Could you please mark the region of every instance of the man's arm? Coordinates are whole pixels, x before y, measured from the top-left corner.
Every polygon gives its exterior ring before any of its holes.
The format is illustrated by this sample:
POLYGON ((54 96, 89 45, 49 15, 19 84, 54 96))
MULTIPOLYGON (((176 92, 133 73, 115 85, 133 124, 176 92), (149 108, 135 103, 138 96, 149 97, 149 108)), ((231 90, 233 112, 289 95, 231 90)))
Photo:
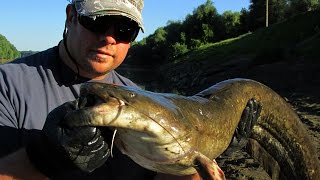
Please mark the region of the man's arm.
POLYGON ((15 152, 4 157, 0 159, 0 179, 3 180, 23 179, 28 180, 38 180, 49 179, 45 176, 35 168, 34 167, 28 158, 26 152, 24 148, 22 148, 15 152))
MULTIPOLYGON (((32 164, 28 158, 26 152, 24 148, 21 149, 11 154, 0 159, 0 179, 3 180, 12 180, 16 179, 33 180, 41 180, 48 179, 47 177, 40 172, 35 168, 34 168, 32 164)), ((156 175, 155 180, 199 180, 201 179, 199 175, 199 174, 190 175, 184 176, 177 176, 166 174, 160 174, 160 173, 156 175)))
MULTIPOLYGON (((8 155, 3 156, 0 160, 0 179, 44 179, 47 177, 54 177, 74 171, 81 170, 85 172, 90 172, 97 168, 105 162, 108 157, 109 153, 108 145, 104 141, 98 129, 93 127, 80 127, 75 129, 65 128, 59 125, 66 113, 76 108, 77 102, 75 101, 66 103, 49 113, 44 128, 37 137, 36 135, 26 143, 26 148, 20 149, 8 155)), ((3 138, 10 138, 10 134, 4 134, 3 138)))

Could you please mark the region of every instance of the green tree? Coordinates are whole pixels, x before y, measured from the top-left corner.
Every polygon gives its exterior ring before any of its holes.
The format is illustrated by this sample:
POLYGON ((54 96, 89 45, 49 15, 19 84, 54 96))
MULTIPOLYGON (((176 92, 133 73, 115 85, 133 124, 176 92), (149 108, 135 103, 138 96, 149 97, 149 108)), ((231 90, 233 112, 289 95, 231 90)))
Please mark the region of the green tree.
POLYGON ((155 33, 148 37, 146 40, 147 45, 151 51, 152 52, 149 52, 151 56, 149 58, 153 59, 151 60, 153 61, 149 63, 152 64, 158 64, 167 62, 168 58, 167 56, 168 52, 167 42, 166 37, 167 39, 167 33, 166 31, 162 26, 155 31, 155 33))
POLYGON ((266 18, 268 15, 268 25, 283 21, 286 17, 286 10, 288 7, 288 1, 286 0, 251 0, 251 3, 249 7, 249 16, 247 20, 248 20, 250 25, 249 28, 252 32, 258 28, 265 27, 266 25, 266 18), (268 3, 268 13, 266 9, 267 4, 265 3, 268 3))
POLYGON ((177 42, 182 42, 181 38, 182 26, 182 22, 180 21, 168 21, 166 27, 165 25, 164 29, 166 32, 166 40, 168 45, 173 44, 177 42))
POLYGON ((231 37, 235 37, 239 35, 240 35, 240 24, 241 26, 240 19, 240 12, 225 11, 222 15, 222 17, 224 25, 226 36, 227 38, 231 37))
POLYGON ((191 39, 196 40, 194 39, 199 40, 203 43, 213 42, 218 40, 221 39, 224 34, 223 28, 222 24, 223 25, 221 17, 218 13, 216 8, 213 6, 213 2, 211 0, 207 0, 206 3, 201 5, 193 11, 193 14, 189 15, 188 14, 183 24, 182 31, 186 33, 187 40, 186 44, 190 47, 191 43, 191 39))
POLYGON ((269 19, 269 24, 272 24, 280 22, 285 20, 286 18, 286 9, 288 8, 287 1, 288 0, 269 0, 269 13, 268 11, 269 19))
POLYGON ((181 43, 177 42, 176 43, 172 45, 171 55, 170 57, 173 62, 177 57, 178 57, 182 55, 187 52, 188 52, 188 46, 187 48, 186 44, 181 43))
POLYGON ((251 26, 250 21, 250 11, 245 8, 242 8, 240 12, 240 30, 239 28, 240 34, 247 33, 249 31, 250 31, 251 26))
POLYGON ((20 57, 20 53, 15 47, 15 46, 10 43, 4 36, 0 34, 0 62, 1 64, 12 60, 16 58, 20 57))
POLYGON ((292 16, 300 13, 309 11, 314 10, 319 6, 319 0, 288 0, 288 10, 287 12, 288 16, 292 16))
POLYGON ((251 3, 249 7, 249 15, 245 13, 242 13, 241 22, 247 22, 242 25, 248 26, 247 30, 253 31, 261 27, 265 27, 267 14, 268 16, 268 24, 272 24, 280 22, 292 16, 300 13, 317 9, 319 6, 319 0, 251 0, 251 3), (268 1, 268 12, 266 12, 266 4, 268 1))

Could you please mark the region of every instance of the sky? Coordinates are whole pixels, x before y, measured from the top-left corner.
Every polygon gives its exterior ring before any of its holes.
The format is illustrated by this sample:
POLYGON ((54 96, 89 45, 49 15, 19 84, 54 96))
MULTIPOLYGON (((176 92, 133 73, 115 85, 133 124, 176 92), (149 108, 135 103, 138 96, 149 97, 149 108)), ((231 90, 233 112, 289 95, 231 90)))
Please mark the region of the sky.
MULTIPOLYGON (((0 34, 6 37, 8 41, 12 43, 19 51, 42 51, 54 46, 61 40, 64 27, 65 17, 65 8, 69 1, 67 0, 53 0, 49 1, 39 0, 6 0, 1 2, 0 7, 0 34)), ((142 13, 145 30, 145 32, 138 35, 137 39, 138 41, 147 36, 154 33, 157 28, 165 26, 169 20, 171 21, 184 20, 187 15, 192 13, 197 7, 205 3, 207 0, 145 0, 143 13, 142 13)), ((213 0, 214 5, 220 15, 227 10, 235 11, 239 11, 243 8, 248 8, 251 0, 213 0)))

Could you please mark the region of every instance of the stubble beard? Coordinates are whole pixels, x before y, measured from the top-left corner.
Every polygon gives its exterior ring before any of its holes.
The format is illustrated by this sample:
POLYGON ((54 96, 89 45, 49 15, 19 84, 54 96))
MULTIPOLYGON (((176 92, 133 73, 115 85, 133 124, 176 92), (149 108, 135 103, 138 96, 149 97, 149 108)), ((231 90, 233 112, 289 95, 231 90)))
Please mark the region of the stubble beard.
POLYGON ((88 74, 94 76, 101 76, 106 74, 112 70, 105 70, 101 72, 100 70, 100 72, 96 70, 92 64, 93 63, 104 63, 107 61, 104 59, 100 59, 102 58, 94 57, 96 58, 91 58, 89 61, 88 59, 84 61, 86 63, 83 63, 79 64, 81 68, 82 69, 88 74))

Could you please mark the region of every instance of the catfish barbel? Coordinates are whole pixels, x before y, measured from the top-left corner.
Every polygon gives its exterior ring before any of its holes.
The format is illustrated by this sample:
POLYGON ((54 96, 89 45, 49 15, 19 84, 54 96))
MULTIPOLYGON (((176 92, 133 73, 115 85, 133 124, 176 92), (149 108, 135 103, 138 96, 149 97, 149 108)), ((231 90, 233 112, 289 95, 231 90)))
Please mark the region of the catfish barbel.
POLYGON ((184 96, 167 93, 156 93, 135 88, 98 83, 87 83, 81 86, 80 94, 87 101, 85 106, 67 115, 66 119, 70 126, 104 126, 117 130, 115 141, 116 146, 138 164, 153 171, 177 175, 186 175, 196 173, 195 162, 199 157, 209 162, 223 153, 228 147, 232 140, 244 109, 248 101, 253 98, 261 103, 262 109, 259 117, 253 128, 250 138, 251 149, 253 157, 259 161, 273 179, 319 179, 320 175, 319 162, 315 148, 312 144, 305 128, 298 116, 288 103, 279 95, 268 87, 258 82, 247 79, 230 79, 216 84, 205 90, 193 96, 184 96))

